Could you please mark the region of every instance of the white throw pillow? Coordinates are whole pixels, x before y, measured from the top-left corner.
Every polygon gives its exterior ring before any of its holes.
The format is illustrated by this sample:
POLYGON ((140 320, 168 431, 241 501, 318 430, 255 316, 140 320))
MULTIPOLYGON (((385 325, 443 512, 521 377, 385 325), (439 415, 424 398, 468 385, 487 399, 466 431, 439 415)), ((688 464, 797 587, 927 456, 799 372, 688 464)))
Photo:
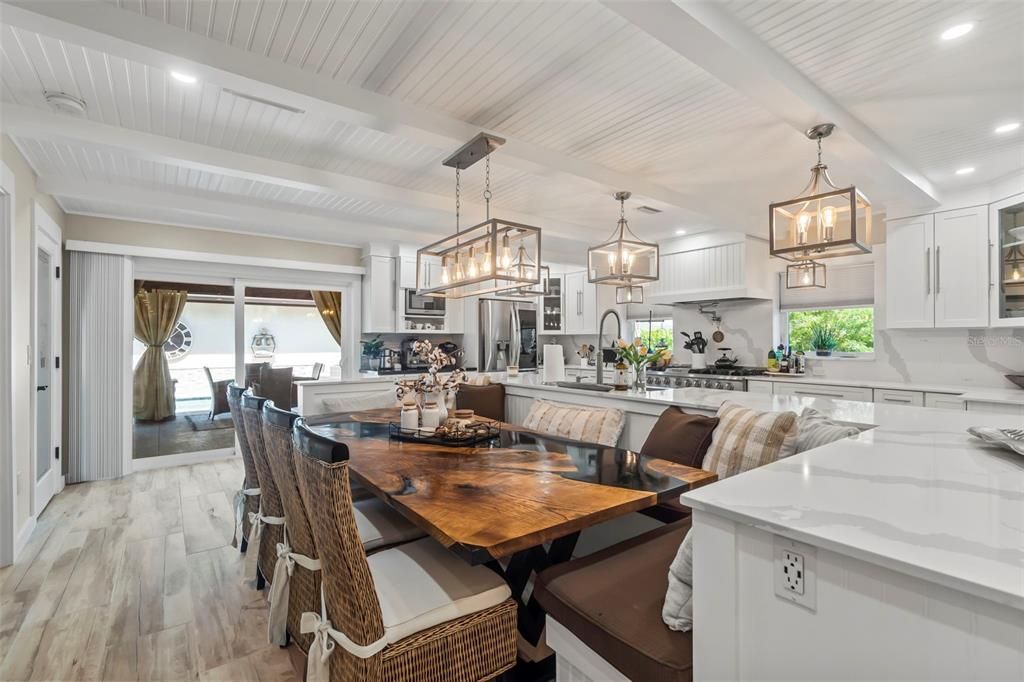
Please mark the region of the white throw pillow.
POLYGON ((668 579, 668 589, 662 611, 662 619, 670 629, 683 632, 690 631, 693 626, 693 609, 692 600, 693 594, 692 527, 684 538, 669 568, 668 579))
POLYGON ((531 430, 584 442, 615 447, 624 428, 625 418, 624 411, 612 408, 599 408, 564 404, 543 400, 534 400, 529 413, 523 423, 524 427, 531 430))
POLYGON ((805 408, 797 420, 798 433, 796 443, 796 452, 802 452, 816 448, 838 440, 858 435, 861 431, 853 426, 836 422, 830 419, 824 414, 812 408, 805 408))

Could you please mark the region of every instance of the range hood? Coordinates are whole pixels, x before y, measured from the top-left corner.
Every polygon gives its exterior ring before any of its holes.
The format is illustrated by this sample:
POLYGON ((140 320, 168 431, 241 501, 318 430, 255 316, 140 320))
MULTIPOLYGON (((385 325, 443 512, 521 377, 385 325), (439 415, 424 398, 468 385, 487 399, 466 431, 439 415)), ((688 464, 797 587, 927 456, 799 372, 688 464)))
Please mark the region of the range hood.
POLYGON ((769 258, 767 242, 744 234, 728 233, 679 243, 674 250, 667 251, 663 249, 660 266, 661 274, 659 281, 645 287, 645 303, 672 305, 707 303, 719 301, 753 301, 773 299, 777 288, 777 265, 769 258))

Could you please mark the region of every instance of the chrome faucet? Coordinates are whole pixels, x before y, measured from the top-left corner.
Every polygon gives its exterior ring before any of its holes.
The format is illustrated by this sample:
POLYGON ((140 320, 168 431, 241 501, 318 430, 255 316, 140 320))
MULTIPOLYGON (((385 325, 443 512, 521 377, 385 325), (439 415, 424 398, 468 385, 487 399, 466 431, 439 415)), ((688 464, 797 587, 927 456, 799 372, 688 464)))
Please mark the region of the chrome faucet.
POLYGON ((603 383, 603 370, 604 366, 602 342, 603 336, 604 325, 606 318, 610 315, 615 317, 617 325, 617 331, 613 343, 622 337, 622 327, 621 318, 615 309, 608 309, 602 315, 600 319, 598 331, 597 368, 597 374, 596 381, 599 385, 603 383))

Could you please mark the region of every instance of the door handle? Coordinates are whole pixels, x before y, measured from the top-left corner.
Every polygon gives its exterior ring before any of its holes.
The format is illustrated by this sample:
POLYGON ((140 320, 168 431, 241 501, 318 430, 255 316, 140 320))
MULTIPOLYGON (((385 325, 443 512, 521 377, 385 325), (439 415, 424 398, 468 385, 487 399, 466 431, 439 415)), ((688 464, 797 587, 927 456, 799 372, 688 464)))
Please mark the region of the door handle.
POLYGON ((48 386, 37 386, 36 388, 37 392, 40 391, 44 391, 48 389, 48 386))
POLYGON ((926 294, 929 295, 931 294, 931 249, 929 246, 926 250, 925 260, 926 270, 926 274, 925 278, 926 282, 926 294))
POLYGON ((941 246, 937 244, 935 254, 935 290, 938 295, 941 291, 941 269, 940 271, 941 261, 940 254, 941 250, 941 246))

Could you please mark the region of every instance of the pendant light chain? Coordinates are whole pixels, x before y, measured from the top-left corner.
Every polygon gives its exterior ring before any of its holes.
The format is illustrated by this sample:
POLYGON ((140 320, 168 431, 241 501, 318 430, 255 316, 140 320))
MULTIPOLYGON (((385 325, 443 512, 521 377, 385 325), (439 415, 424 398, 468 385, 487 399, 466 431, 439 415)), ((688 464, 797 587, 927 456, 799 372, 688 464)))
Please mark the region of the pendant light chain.
POLYGON ((457 234, 461 232, 460 222, 461 206, 461 169, 456 166, 456 181, 455 204, 456 230, 457 234))
POLYGON ((485 159, 485 188, 483 194, 485 200, 486 214, 486 220, 490 220, 490 202, 492 197, 492 193, 490 189, 491 172, 490 161, 490 156, 488 155, 485 159))
POLYGON ((817 140, 817 164, 820 166, 822 162, 822 137, 818 135, 817 140))

